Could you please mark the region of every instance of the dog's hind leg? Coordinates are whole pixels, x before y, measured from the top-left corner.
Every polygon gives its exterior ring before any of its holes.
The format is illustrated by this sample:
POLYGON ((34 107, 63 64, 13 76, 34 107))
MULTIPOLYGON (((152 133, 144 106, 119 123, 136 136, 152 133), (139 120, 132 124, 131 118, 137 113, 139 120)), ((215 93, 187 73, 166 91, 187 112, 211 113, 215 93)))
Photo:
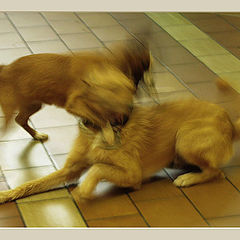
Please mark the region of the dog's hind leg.
POLYGON ((41 109, 41 103, 35 103, 37 104, 33 104, 25 106, 21 106, 19 110, 19 112, 15 119, 15 121, 29 133, 34 139, 39 140, 46 140, 48 139, 48 135, 46 134, 37 132, 37 131, 30 127, 28 123, 29 117, 41 109))
POLYGON ((179 130, 177 134, 176 145, 176 151, 187 163, 198 166, 202 171, 198 173, 187 173, 180 176, 175 179, 174 184, 180 187, 185 187, 200 183, 206 182, 218 177, 222 177, 224 176, 222 172, 219 168, 228 162, 232 155, 231 130, 228 134, 228 126, 223 126, 223 132, 213 124, 211 126, 211 122, 202 120, 200 121, 194 121, 185 125, 179 130))

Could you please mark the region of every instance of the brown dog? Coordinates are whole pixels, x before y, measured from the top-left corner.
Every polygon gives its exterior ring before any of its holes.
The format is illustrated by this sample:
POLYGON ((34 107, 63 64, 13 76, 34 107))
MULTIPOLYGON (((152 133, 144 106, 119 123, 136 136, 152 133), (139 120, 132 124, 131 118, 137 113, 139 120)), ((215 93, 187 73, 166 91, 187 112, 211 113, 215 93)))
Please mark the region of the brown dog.
POLYGON ((214 104, 208 102, 190 99, 192 100, 177 101, 149 107, 135 107, 128 121, 120 132, 121 143, 115 148, 109 149, 102 140, 102 134, 99 129, 88 126, 88 128, 81 127, 80 132, 63 168, 45 177, 28 182, 12 190, 0 192, 0 202, 8 201, 33 194, 46 191, 55 188, 61 184, 66 183, 79 178, 84 169, 88 169, 87 175, 83 182, 73 190, 78 194, 79 198, 90 198, 98 182, 106 180, 115 184, 121 187, 128 187, 139 188, 143 180, 165 167, 169 166, 174 160, 176 156, 180 156, 184 159, 185 163, 196 165, 201 169, 201 172, 195 173, 187 173, 178 177, 174 182, 175 186, 184 187, 208 181, 216 177, 223 176, 219 168, 228 162, 232 155, 232 145, 234 140, 240 137, 240 119, 236 123, 232 123, 228 115, 224 109, 214 104))
POLYGON ((149 72, 151 65, 151 60, 149 50, 140 44, 126 43, 113 47, 112 53, 108 52, 83 52, 72 55, 48 54, 35 54, 23 57, 8 65, 0 65, 0 104, 6 119, 5 128, 6 129, 15 109, 19 112, 15 120, 20 125, 34 138, 38 140, 46 140, 48 136, 37 132, 27 124, 30 116, 40 110, 43 103, 50 104, 65 108, 68 112, 81 117, 89 121, 102 128, 109 127, 109 122, 118 121, 120 116, 129 114, 133 96, 136 88, 140 79, 144 77, 145 72, 149 72))

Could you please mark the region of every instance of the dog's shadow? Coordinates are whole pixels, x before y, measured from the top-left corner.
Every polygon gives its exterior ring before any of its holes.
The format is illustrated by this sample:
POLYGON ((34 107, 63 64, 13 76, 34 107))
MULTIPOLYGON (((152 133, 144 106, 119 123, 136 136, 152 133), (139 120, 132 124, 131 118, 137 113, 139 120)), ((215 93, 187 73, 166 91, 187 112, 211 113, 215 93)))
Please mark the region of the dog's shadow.
MULTIPOLYGON (((31 152, 37 144, 41 144, 41 142, 35 140, 31 140, 22 151, 20 155, 19 156, 18 161, 24 165, 26 169, 28 169, 32 168, 31 163, 31 152)), ((24 175, 25 175, 27 179, 32 179, 36 178, 36 172, 34 171, 25 171, 24 175)))

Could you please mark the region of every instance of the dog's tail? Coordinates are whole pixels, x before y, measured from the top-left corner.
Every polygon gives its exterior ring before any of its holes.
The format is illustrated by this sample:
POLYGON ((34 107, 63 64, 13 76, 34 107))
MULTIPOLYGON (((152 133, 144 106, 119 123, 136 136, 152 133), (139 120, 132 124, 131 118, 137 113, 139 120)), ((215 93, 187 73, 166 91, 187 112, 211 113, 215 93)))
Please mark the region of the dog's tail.
MULTIPOLYGON (((216 84, 219 90, 220 90, 226 94, 230 95, 235 96, 234 101, 232 101, 232 106, 236 111, 240 111, 240 95, 228 82, 221 78, 217 78, 216 80, 216 84)), ((239 118, 233 123, 234 129, 234 138, 236 139, 240 139, 240 118, 239 118)))

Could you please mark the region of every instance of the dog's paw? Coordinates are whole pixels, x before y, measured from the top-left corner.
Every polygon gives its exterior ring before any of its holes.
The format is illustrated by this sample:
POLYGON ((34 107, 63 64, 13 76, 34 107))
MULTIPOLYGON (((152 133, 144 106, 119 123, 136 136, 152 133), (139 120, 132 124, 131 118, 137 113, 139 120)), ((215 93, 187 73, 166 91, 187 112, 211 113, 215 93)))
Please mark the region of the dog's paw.
POLYGON ((178 187, 187 187, 198 183, 199 181, 198 177, 197 177, 196 173, 187 173, 182 175, 181 175, 176 178, 173 183, 178 187))
POLYGON ((77 187, 72 190, 72 194, 74 197, 75 201, 80 202, 78 203, 82 203, 87 202, 87 201, 92 199, 92 195, 91 197, 90 195, 85 193, 82 191, 81 190, 79 187, 77 187))
POLYGON ((35 136, 34 134, 34 138, 35 140, 39 140, 46 141, 48 139, 48 135, 43 133, 36 132, 35 136))

